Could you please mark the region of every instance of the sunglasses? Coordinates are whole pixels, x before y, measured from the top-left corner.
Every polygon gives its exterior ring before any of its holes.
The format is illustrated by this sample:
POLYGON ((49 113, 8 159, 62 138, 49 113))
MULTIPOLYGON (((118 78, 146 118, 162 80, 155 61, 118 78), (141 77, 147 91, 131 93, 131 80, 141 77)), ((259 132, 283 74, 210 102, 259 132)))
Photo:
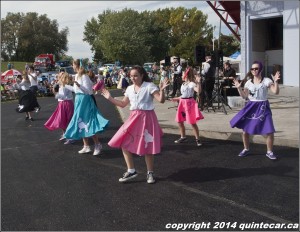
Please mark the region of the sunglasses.
POLYGON ((251 71, 256 70, 256 71, 260 69, 258 68, 251 68, 251 71))

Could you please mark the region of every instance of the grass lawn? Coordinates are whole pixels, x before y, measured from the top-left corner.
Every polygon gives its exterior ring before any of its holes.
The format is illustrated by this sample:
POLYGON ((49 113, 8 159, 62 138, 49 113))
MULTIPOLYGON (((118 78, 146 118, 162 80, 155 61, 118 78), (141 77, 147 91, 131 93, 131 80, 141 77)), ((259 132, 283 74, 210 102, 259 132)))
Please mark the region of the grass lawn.
MULTIPOLYGON (((15 69, 21 72, 22 73, 25 69, 25 67, 26 63, 30 64, 29 65, 33 62, 24 62, 13 61, 9 63, 13 64, 13 69, 15 69)), ((2 73, 6 71, 7 70, 7 66, 8 62, 1 62, 1 71, 2 73)))

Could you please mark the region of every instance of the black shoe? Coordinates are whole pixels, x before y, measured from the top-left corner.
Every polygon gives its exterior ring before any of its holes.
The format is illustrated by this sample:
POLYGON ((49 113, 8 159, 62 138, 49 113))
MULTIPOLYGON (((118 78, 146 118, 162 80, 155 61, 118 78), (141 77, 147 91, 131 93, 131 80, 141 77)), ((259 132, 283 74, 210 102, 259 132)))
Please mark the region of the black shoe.
POLYGON ((29 116, 27 116, 26 115, 25 120, 29 120, 29 116))
POLYGON ((182 143, 187 141, 187 138, 186 137, 182 137, 174 141, 174 143, 182 143))
POLYGON ((29 118, 30 121, 34 121, 34 119, 33 118, 29 118))
POLYGON ((125 172, 123 175, 123 177, 119 179, 119 182, 125 182, 136 177, 138 175, 136 171, 133 173, 125 172))
POLYGON ((198 147, 201 146, 202 146, 201 140, 200 139, 196 139, 196 143, 198 147))

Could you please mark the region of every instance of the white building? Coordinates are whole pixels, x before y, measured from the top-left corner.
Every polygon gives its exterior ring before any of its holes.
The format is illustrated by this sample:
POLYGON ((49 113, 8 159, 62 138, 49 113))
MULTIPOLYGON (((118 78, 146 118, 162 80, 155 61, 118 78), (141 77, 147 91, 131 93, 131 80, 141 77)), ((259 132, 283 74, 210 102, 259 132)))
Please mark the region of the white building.
POLYGON ((299 19, 299 0, 288 0, 286 1, 241 1, 241 29, 240 33, 241 37, 241 76, 244 76, 250 68, 253 61, 258 60, 263 62, 265 68, 264 72, 264 76, 270 76, 273 71, 274 67, 281 69, 281 75, 282 79, 280 83, 290 86, 299 86, 299 19))

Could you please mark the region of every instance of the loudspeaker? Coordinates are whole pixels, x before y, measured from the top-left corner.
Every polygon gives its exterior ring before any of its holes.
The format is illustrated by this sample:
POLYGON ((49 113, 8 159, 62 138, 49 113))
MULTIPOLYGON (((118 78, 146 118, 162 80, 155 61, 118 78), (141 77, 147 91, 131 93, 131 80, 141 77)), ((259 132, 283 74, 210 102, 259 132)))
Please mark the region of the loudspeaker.
POLYGON ((195 57, 195 63, 201 64, 199 63, 205 62, 205 47, 203 46, 197 45, 195 48, 195 53, 194 51, 195 57))
POLYGON ((214 51, 214 53, 212 59, 216 66, 216 67, 223 68, 223 51, 221 50, 218 50, 214 51))
POLYGON ((171 60, 170 56, 166 56, 165 59, 165 66, 170 66, 171 64, 171 60))

